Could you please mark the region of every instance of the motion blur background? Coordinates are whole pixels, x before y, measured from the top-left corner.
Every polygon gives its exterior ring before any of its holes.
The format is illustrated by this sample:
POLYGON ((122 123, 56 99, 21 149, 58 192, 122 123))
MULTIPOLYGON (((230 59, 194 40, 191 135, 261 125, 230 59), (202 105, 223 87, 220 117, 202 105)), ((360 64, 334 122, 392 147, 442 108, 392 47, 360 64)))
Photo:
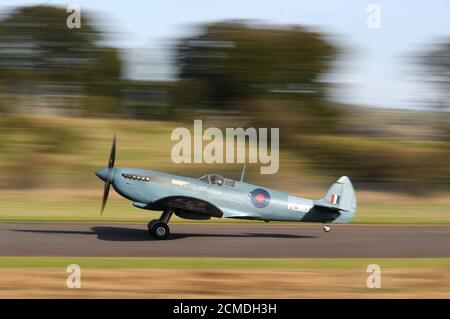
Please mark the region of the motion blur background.
MULTIPOLYGON (((350 176, 358 191, 359 211, 356 222, 429 223, 450 223, 450 181, 450 1, 418 1, 378 2, 374 12, 370 1, 347 1, 345 5, 331 2, 271 1, 264 4, 256 1, 212 3, 207 1, 173 2, 77 2, 81 9, 81 28, 68 28, 66 22, 71 13, 66 11, 67 1, 1 1, 0 13, 0 219, 91 220, 98 218, 102 184, 94 175, 95 170, 106 165, 113 133, 118 135, 117 166, 141 167, 196 177, 214 171, 233 178, 239 178, 241 164, 173 165, 170 156, 172 130, 180 126, 191 127, 194 119, 202 119, 204 127, 280 127, 280 171, 275 175, 259 175, 259 165, 249 166, 246 181, 318 199, 330 184, 341 175, 350 176), (374 13, 380 28, 370 26, 374 13)), ((110 200, 106 220, 148 220, 147 212, 132 208, 126 200, 110 200)))

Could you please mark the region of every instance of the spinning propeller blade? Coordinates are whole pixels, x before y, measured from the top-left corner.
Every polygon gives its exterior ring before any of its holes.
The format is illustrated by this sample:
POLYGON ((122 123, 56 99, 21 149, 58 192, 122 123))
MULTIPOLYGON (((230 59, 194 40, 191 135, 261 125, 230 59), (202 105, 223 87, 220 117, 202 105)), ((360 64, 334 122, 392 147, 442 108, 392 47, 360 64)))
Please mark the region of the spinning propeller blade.
POLYGON ((116 135, 114 135, 108 165, 109 172, 108 173, 108 178, 106 178, 104 188, 102 203, 100 215, 103 215, 103 212, 106 205, 110 189, 111 183, 112 182, 110 178, 114 173, 113 174, 115 160, 116 146, 116 135))
POLYGON ((108 197, 111 183, 107 182, 106 181, 104 188, 102 204, 101 211, 100 215, 102 216, 108 197))
POLYGON ((115 159, 116 147, 116 133, 114 136, 111 150, 110 155, 108 166, 109 168, 113 168, 114 166, 115 159))

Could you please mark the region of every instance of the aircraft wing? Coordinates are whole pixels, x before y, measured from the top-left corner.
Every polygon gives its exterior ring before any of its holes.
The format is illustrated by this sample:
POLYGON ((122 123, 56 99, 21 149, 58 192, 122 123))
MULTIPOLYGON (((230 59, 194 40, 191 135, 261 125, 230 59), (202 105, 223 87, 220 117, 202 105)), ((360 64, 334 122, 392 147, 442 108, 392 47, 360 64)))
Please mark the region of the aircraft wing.
POLYGON ((179 215, 185 213, 192 215, 192 214, 199 215, 204 215, 212 217, 222 217, 223 213, 221 209, 212 204, 208 202, 194 197, 182 196, 169 196, 160 199, 154 202, 146 204, 138 203, 132 203, 137 207, 145 209, 154 210, 163 210, 169 208, 174 209, 176 214, 179 215))

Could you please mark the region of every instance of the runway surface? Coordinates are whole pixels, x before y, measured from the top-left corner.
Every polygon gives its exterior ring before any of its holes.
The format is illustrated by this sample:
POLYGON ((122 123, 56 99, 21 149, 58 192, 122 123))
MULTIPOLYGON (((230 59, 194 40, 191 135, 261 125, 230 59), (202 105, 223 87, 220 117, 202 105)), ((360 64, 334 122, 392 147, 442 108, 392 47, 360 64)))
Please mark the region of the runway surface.
POLYGON ((65 223, 9 222, 0 224, 0 256, 124 256, 135 257, 139 256, 156 257, 318 257, 322 258, 335 257, 361 257, 450 257, 450 227, 426 226, 385 226, 333 225, 332 233, 324 233, 320 225, 290 224, 210 224, 206 223, 192 224, 170 224, 172 234, 170 240, 160 241, 154 240, 148 233, 145 224, 119 224, 65 223))

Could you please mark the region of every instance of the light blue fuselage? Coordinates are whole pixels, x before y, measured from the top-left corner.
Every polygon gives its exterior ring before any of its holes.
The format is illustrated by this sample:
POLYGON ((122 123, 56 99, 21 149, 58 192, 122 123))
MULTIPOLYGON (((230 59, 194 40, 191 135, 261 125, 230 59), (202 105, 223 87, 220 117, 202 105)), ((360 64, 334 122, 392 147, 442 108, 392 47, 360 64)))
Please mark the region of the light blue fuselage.
POLYGON ((336 222, 346 223, 354 216, 344 212, 324 211, 322 207, 316 205, 318 201, 295 196, 268 188, 243 182, 227 180, 221 185, 211 184, 198 179, 174 175, 155 171, 132 168, 117 167, 112 170, 104 169, 98 171, 97 175, 104 180, 109 179, 117 193, 132 201, 137 208, 152 209, 152 203, 156 203, 162 199, 174 197, 179 198, 190 198, 199 199, 212 205, 221 212, 221 216, 216 215, 211 217, 250 219, 270 221, 336 222))

